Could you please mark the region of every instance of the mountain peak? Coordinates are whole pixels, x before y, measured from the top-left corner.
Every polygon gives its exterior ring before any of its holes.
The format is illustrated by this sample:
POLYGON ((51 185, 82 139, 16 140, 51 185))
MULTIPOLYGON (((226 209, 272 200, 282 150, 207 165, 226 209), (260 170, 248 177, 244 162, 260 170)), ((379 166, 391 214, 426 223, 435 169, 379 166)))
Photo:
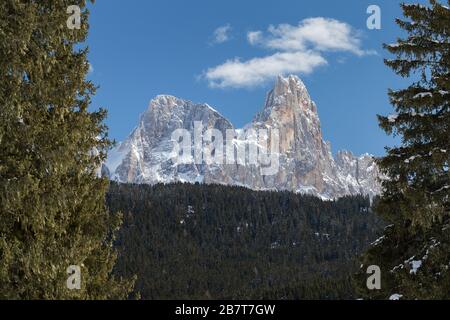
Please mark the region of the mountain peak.
POLYGON ((150 107, 162 107, 160 106, 173 107, 178 106, 186 104, 187 101, 176 97, 172 95, 162 94, 163 95, 158 95, 150 101, 150 107))
POLYGON ((150 101, 149 110, 160 109, 167 109, 172 111, 175 111, 171 109, 177 108, 188 111, 193 111, 193 109, 202 110, 206 112, 211 112, 223 117, 217 110, 207 103, 197 104, 192 102, 192 101, 176 97, 176 96, 164 94, 160 94, 162 95, 158 95, 150 101))
POLYGON ((277 82, 292 83, 297 84, 304 85, 302 80, 296 75, 292 74, 285 76, 284 76, 281 74, 277 76, 276 80, 277 82))
POLYGON ((306 91, 306 88, 303 82, 298 76, 292 74, 286 77, 285 77, 281 75, 277 76, 273 90, 275 96, 280 96, 288 94, 294 94, 297 92, 301 92, 306 91))
MULTIPOLYGON (((266 142, 276 157, 276 161, 271 158, 270 167, 276 170, 270 175, 265 175, 260 169, 265 168, 267 164, 228 163, 220 162, 211 164, 204 161, 175 164, 173 159, 174 145, 173 133, 179 129, 187 130, 191 138, 196 135, 195 122, 202 122, 202 133, 211 130, 218 130, 224 138, 229 134, 228 130, 234 130, 235 138, 231 141, 232 153, 251 149, 255 142, 240 138, 243 130, 237 129, 224 117, 206 103, 199 104, 170 95, 159 95, 151 101, 149 109, 143 114, 137 127, 126 140, 110 153, 106 164, 111 178, 122 182, 139 183, 201 182, 206 184, 215 183, 246 186, 256 190, 288 190, 296 192, 311 193, 327 199, 331 199, 349 194, 368 194, 372 196, 380 192, 380 185, 377 179, 379 172, 373 159, 368 156, 356 157, 350 152, 342 151, 333 158, 330 144, 323 140, 320 122, 315 103, 311 99, 305 86, 301 79, 294 75, 276 77, 273 89, 268 94, 264 110, 244 129, 256 131, 260 129, 271 131, 266 142)), ((229 150, 227 145, 224 152, 228 154, 229 150)))
POLYGON ((285 76, 279 75, 276 79, 272 90, 267 95, 264 107, 264 109, 256 116, 255 121, 262 122, 266 121, 274 112, 278 113, 281 109, 288 110, 297 114, 309 114, 315 118, 317 115, 317 110, 315 104, 311 99, 304 83, 298 76, 294 75, 285 76))
POLYGON ((267 102, 272 105, 286 104, 287 103, 292 104, 296 104, 308 102, 311 99, 305 85, 299 77, 295 75, 290 75, 286 77, 279 75, 276 79, 273 89, 269 93, 267 102))

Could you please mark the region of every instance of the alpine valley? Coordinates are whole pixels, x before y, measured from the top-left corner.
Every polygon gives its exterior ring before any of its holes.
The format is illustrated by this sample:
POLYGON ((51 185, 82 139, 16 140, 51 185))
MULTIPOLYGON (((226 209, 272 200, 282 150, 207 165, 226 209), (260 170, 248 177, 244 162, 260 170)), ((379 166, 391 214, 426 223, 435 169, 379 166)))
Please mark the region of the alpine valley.
MULTIPOLYGON (((255 190, 289 191, 318 196, 324 199, 334 199, 349 195, 363 194, 372 197, 380 193, 381 188, 379 180, 380 174, 372 155, 354 156, 350 151, 340 151, 333 158, 329 142, 324 141, 316 105, 312 100, 303 82, 297 76, 291 75, 287 77, 278 76, 272 89, 267 95, 263 110, 243 129, 234 128, 233 124, 207 104, 198 104, 169 95, 160 95, 152 100, 148 108, 141 116, 137 126, 125 141, 121 142, 110 153, 101 171, 112 180, 123 183, 149 184, 182 182, 242 186, 255 190), (176 164, 173 160, 174 141, 171 136, 176 129, 184 129, 193 134, 195 122, 201 122, 203 126, 202 130, 215 129, 221 132, 225 136, 227 130, 241 131, 251 129, 257 130, 262 129, 270 130, 277 129, 279 133, 279 167, 276 173, 271 175, 263 175, 257 165, 233 164, 176 164)), ((269 135, 268 146, 272 143, 269 135)))

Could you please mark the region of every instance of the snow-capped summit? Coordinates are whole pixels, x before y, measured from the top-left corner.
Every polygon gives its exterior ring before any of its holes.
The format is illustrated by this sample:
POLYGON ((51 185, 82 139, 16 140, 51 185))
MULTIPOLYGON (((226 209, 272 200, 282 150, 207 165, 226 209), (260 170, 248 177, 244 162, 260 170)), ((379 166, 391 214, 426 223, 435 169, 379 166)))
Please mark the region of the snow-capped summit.
POLYGON ((295 110, 300 111, 301 108, 305 111, 309 110, 318 117, 316 107, 314 103, 311 99, 307 90, 304 84, 299 77, 292 75, 286 78, 282 76, 277 77, 274 87, 267 95, 264 110, 255 117, 255 121, 266 121, 267 119, 274 110, 284 106, 287 107, 291 107, 295 110))
POLYGON ((201 166, 192 165, 183 167, 175 166, 172 160, 174 146, 171 136, 176 129, 185 129, 192 132, 195 122, 201 122, 208 129, 217 129, 224 133, 226 129, 233 129, 232 124, 207 104, 197 104, 168 95, 159 95, 151 101, 147 110, 141 115, 139 123, 127 139, 110 152, 106 163, 107 171, 112 179, 123 182, 144 183, 150 183, 184 181, 203 181, 203 174, 201 166))
MULTIPOLYGON (((247 143, 247 148, 260 147, 260 140, 236 138, 242 134, 243 129, 235 129, 231 123, 207 104, 197 104, 168 95, 161 95, 152 100, 148 109, 141 117, 138 125, 128 138, 110 153, 106 164, 110 177, 121 182, 146 183, 152 184, 160 182, 167 183, 178 181, 189 182, 217 183, 231 185, 240 185, 257 190, 286 190, 317 195, 323 198, 330 199, 350 194, 365 194, 373 196, 380 192, 380 185, 378 181, 379 172, 372 156, 366 155, 355 157, 351 152, 345 151, 339 152, 335 159, 332 155, 330 144, 323 140, 320 122, 316 105, 312 100, 303 82, 295 74, 287 77, 278 76, 273 89, 269 92, 263 109, 244 130, 260 130, 275 131, 279 133, 277 141, 269 134, 265 140, 268 148, 278 143, 277 156, 277 170, 270 174, 263 174, 258 166, 245 163, 199 163, 195 162, 179 164, 174 161, 174 142, 172 138, 173 131, 184 128, 190 136, 194 136, 195 124, 202 123, 201 134, 212 128, 226 137, 227 131, 233 130, 237 135, 232 139, 233 147, 247 143)), ((230 151, 224 147, 224 154, 230 151)))

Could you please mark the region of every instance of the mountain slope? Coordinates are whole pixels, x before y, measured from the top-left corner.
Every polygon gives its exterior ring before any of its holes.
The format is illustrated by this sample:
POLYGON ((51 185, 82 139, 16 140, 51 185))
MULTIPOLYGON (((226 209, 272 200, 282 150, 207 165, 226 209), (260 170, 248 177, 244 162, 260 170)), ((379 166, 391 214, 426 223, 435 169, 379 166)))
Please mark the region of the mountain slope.
POLYGON ((106 203, 112 212, 124 212, 124 222, 117 238, 116 245, 119 255, 114 274, 120 277, 137 276, 135 289, 143 299, 353 299, 357 298, 349 279, 360 267, 355 258, 377 239, 384 226, 375 213, 371 212, 369 198, 360 196, 344 197, 336 201, 323 201, 315 197, 287 192, 253 191, 246 188, 217 185, 174 184, 166 185, 136 185, 111 183, 106 203))
POLYGON ((347 151, 338 152, 336 159, 332 156, 330 144, 323 140, 320 122, 315 103, 311 99, 303 82, 296 76, 283 77, 279 76, 272 90, 268 93, 264 108, 245 129, 235 129, 231 123, 216 111, 206 104, 197 104, 171 96, 159 96, 152 100, 148 109, 142 116, 137 127, 125 141, 112 151, 103 171, 113 180, 123 182, 153 184, 160 182, 169 183, 178 181, 210 183, 245 186, 255 190, 285 190, 316 195, 328 199, 359 193, 374 196, 380 192, 380 185, 377 180, 379 173, 373 158, 369 154, 358 157, 347 151), (173 133, 180 129, 186 130, 183 140, 201 135, 203 139, 200 144, 205 146, 207 132, 214 132, 222 136, 221 140, 208 140, 230 145, 233 149, 212 147, 211 155, 223 154, 223 162, 206 161, 205 150, 200 158, 196 152, 198 146, 193 139, 190 161, 178 162, 173 133), (258 150, 258 162, 251 162, 251 150, 258 150), (259 158, 263 153, 272 157, 259 158), (239 156, 239 150, 245 150, 244 155, 239 156), (228 161, 227 155, 236 161, 228 161), (227 136, 232 131, 232 137, 227 136))

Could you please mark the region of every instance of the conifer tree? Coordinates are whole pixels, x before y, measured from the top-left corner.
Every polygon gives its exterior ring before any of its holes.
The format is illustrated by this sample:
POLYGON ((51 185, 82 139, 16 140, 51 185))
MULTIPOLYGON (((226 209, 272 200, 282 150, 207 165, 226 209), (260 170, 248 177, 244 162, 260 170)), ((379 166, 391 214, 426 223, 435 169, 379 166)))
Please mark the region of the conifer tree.
POLYGON ((398 19, 397 24, 408 34, 405 38, 385 47, 396 58, 384 61, 395 73, 413 82, 407 88, 399 90, 390 90, 389 94, 395 113, 387 117, 379 116, 380 126, 389 134, 393 134, 401 138, 401 145, 397 147, 387 148, 387 155, 379 160, 379 166, 386 177, 383 181, 383 193, 376 206, 376 210, 388 224, 383 236, 371 246, 363 258, 361 271, 356 278, 360 295, 367 298, 389 299, 396 296, 402 299, 450 299, 450 228, 449 224, 450 206, 450 182, 449 165, 450 143, 450 8, 439 1, 431 0, 428 6, 417 4, 401 4, 405 20, 398 19), (368 265, 378 265, 381 269, 381 290, 368 290, 366 286, 367 270, 368 265))
POLYGON ((110 145, 104 124, 105 110, 90 112, 88 108, 95 90, 94 85, 85 79, 88 73, 87 48, 82 48, 89 29, 86 0, 1 0, 0 5, 0 235, 0 299, 93 299, 126 298, 132 286, 132 281, 114 278, 111 274, 116 257, 112 244, 114 232, 120 224, 120 215, 108 213, 105 203, 105 193, 109 182, 98 177, 98 170, 110 145), (81 289, 70 290, 67 285, 67 270, 70 265, 79 266, 81 270, 81 289), (69 18, 68 9, 72 5, 77 5, 81 10, 81 29, 70 29, 66 23, 69 18))

